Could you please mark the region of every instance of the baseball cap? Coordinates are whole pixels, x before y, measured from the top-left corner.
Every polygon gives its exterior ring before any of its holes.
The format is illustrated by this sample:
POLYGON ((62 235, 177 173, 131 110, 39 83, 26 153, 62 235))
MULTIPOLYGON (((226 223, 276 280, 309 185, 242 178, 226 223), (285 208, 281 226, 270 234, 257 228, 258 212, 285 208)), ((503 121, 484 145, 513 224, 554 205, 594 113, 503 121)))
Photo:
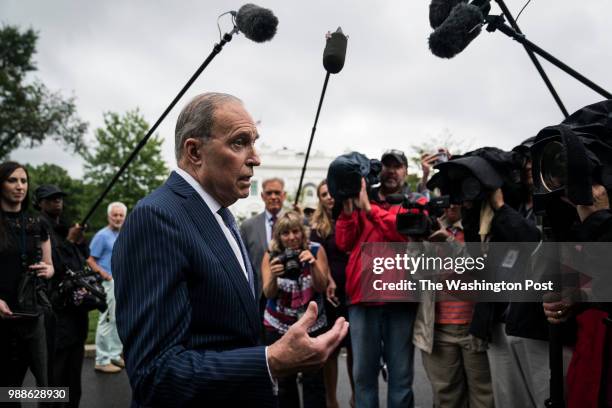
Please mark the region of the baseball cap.
POLYGON ((61 196, 66 196, 68 193, 63 192, 60 188, 54 185, 50 184, 40 185, 35 191, 34 194, 37 201, 54 196, 60 195, 61 196))
POLYGON ((389 149, 391 150, 387 150, 382 156, 380 161, 384 163, 388 158, 392 158, 399 163, 407 167, 408 165, 407 159, 403 151, 395 149, 389 149))

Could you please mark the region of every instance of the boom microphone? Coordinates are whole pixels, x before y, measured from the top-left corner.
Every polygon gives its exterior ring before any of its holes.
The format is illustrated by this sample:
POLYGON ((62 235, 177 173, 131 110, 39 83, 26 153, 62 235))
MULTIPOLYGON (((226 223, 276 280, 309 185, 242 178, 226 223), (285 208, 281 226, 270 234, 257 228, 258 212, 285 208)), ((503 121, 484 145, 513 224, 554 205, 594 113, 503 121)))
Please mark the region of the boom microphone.
POLYGON ((219 43, 215 44, 212 51, 186 83, 166 108, 157 120, 140 141, 121 166, 85 216, 80 225, 86 226, 87 222, 108 194, 125 170, 134 159, 169 113, 196 80, 217 55, 221 52, 225 44, 231 41, 233 35, 241 31, 248 39, 258 42, 263 42, 268 41, 274 37, 278 24, 278 20, 271 10, 260 7, 253 4, 245 4, 237 11, 230 11, 222 14, 219 18, 224 15, 231 14, 234 26, 231 32, 221 35, 221 30, 218 23, 220 39, 219 43))
POLYGON ((347 38, 343 33, 341 27, 337 27, 339 28, 327 38, 323 56, 323 64, 325 69, 330 73, 335 74, 341 71, 344 65, 347 47, 347 38))
POLYGON ((454 7, 449 15, 446 19, 429 37, 429 47, 433 54, 441 58, 452 58, 466 48, 480 33, 484 20, 484 16, 482 10, 478 7, 471 4, 459 3, 454 7))
POLYGON ((451 11, 457 4, 462 3, 467 3, 467 0, 432 0, 429 7, 429 19, 431 27, 435 29, 441 25, 446 19, 449 15, 451 11))
POLYGON ((235 22, 237 27, 245 36, 247 38, 256 42, 263 42, 268 41, 273 38, 276 33, 278 22, 277 17, 273 14, 271 10, 249 3, 244 5, 237 12, 232 12, 235 16, 235 22))

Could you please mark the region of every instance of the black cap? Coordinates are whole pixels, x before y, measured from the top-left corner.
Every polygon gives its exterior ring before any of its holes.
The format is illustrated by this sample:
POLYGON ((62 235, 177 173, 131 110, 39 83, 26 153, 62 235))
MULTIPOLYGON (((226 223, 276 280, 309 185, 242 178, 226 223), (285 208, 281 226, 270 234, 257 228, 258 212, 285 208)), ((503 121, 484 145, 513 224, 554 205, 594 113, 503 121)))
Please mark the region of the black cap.
POLYGON ((39 186, 35 191, 34 194, 36 201, 40 201, 40 200, 54 196, 64 196, 68 195, 60 189, 60 188, 54 185, 48 184, 39 186))
POLYGON ((386 159, 391 158, 395 160, 399 163, 407 167, 408 165, 407 159, 404 153, 400 150, 394 149, 393 149, 386 151, 382 156, 380 161, 384 163, 386 159))

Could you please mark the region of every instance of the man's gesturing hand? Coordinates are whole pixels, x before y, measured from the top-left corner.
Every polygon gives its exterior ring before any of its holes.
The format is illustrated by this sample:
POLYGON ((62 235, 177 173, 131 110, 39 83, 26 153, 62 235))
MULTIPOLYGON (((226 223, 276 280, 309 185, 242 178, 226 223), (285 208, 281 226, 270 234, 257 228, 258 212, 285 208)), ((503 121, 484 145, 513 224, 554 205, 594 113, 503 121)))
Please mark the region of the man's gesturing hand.
POLYGON ((332 328, 325 333, 315 338, 309 337, 308 330, 315 322, 317 317, 317 306, 315 302, 310 302, 306 312, 280 339, 268 348, 268 362, 271 373, 274 378, 283 377, 301 371, 321 367, 330 355, 337 347, 348 331, 349 323, 342 317, 338 318, 332 328))

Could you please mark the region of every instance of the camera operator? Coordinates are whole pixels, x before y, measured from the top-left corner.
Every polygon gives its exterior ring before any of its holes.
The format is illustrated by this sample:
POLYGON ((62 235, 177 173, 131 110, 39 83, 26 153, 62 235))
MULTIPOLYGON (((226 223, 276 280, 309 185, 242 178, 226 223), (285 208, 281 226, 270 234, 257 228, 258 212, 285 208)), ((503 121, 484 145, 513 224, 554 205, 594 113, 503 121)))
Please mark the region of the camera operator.
MULTIPOLYGON (((612 217, 608 195, 612 188, 612 147, 610 143, 612 100, 606 100, 582 108, 571 115, 559 125, 546 127, 540 131, 530 149, 533 159, 533 172, 535 196, 540 211, 544 211, 551 227, 552 234, 556 242, 585 243, 581 245, 572 244, 563 247, 562 255, 570 259, 582 259, 585 263, 585 273, 593 278, 590 285, 582 294, 592 293, 593 298, 591 302, 576 303, 577 297, 567 295, 568 286, 554 299, 546 300, 543 306, 548 321, 553 324, 576 321, 574 354, 567 375, 567 407, 612 407, 612 356, 610 321, 611 303, 601 303, 610 299, 609 246, 596 243, 612 241, 612 217)), ((562 258, 561 268, 566 266, 562 258)))
MULTIPOLYGON (((263 293, 268 300, 264 314, 265 339, 268 346, 281 338, 288 330, 291 325, 297 322, 306 311, 309 302, 316 301, 318 309, 317 321, 307 331, 313 338, 325 331, 327 324, 323 295, 327 288, 329 272, 327 257, 324 249, 319 243, 309 242, 307 231, 302 218, 296 211, 290 211, 280 216, 275 223, 270 244, 270 252, 265 253, 262 260, 263 293)), ((322 368, 314 372, 302 373, 304 408, 325 407, 326 401, 322 368)), ((278 380, 278 390, 279 408, 300 407, 296 374, 278 380)))
POLYGON ((50 279, 54 273, 49 236, 43 225, 27 211, 28 201, 28 175, 25 167, 15 162, 4 162, 0 167, 0 263, 3 267, 0 276, 0 387, 21 387, 28 367, 35 376, 37 385, 41 387, 48 386, 47 347, 44 317, 44 311, 50 307, 41 279, 50 279))
POLYGON ((53 356, 50 360, 51 365, 50 376, 50 385, 70 388, 70 402, 64 406, 78 407, 81 395, 81 373, 84 355, 84 344, 87 336, 88 326, 88 312, 86 308, 69 305, 67 300, 60 294, 60 286, 66 277, 66 271, 78 271, 82 270, 89 255, 89 251, 83 235, 83 229, 77 224, 69 227, 62 218, 66 193, 56 186, 48 184, 39 186, 35 191, 34 196, 35 207, 40 211, 40 218, 50 233, 53 261, 55 274, 52 280, 53 293, 52 297, 56 320, 54 346, 52 350, 53 356))
POLYGON ((410 193, 410 189, 406 182, 408 162, 406 156, 402 151, 396 149, 392 149, 387 151, 381 156, 382 170, 380 174, 380 187, 372 189, 371 199, 377 202, 380 206, 387 209, 391 206, 386 202, 386 196, 393 194, 401 194, 405 195, 410 193))
MULTIPOLYGON (((402 209, 400 205, 393 206, 377 201, 370 202, 365 181, 362 177, 358 198, 346 198, 342 203, 342 211, 336 222, 336 244, 341 251, 350 252, 349 259, 346 270, 346 291, 351 329, 351 343, 353 350, 353 371, 355 386, 355 402, 358 407, 378 407, 378 380, 380 361, 383 356, 388 368, 388 407, 414 407, 414 398, 412 389, 414 348, 412 342, 413 325, 416 312, 416 304, 400 303, 374 304, 363 302, 361 284, 361 244, 369 242, 403 242, 408 240, 396 231, 396 216, 402 209)), ((379 200, 390 194, 408 190, 401 180, 405 175, 405 155, 387 152, 382 159, 388 164, 386 176, 381 175, 381 189, 373 192, 379 200), (395 160, 393 172, 389 171, 391 158, 395 160)))

